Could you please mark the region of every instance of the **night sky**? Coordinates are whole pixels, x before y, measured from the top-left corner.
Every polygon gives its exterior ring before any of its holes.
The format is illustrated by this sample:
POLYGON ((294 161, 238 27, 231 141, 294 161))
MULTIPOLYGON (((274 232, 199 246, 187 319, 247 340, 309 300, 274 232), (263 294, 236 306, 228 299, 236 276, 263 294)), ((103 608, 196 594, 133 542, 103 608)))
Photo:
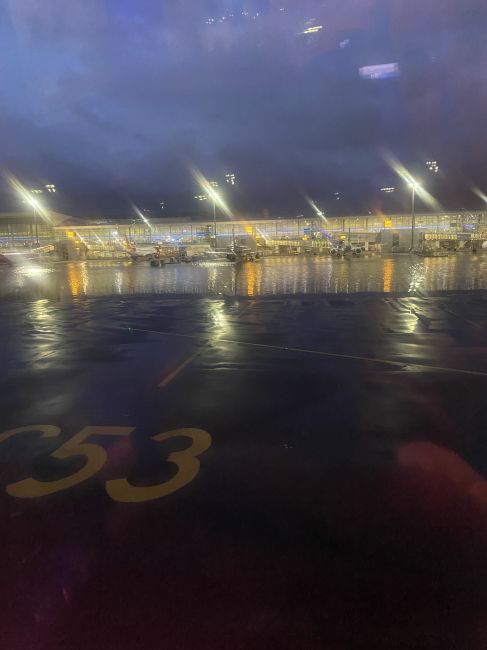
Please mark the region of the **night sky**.
MULTIPOLYGON (((198 190, 189 170, 196 166, 206 177, 224 184, 225 172, 236 173, 238 185, 225 188, 227 200, 236 212, 257 215, 292 215, 310 212, 305 197, 313 197, 329 214, 404 209, 409 194, 383 158, 390 151, 418 176, 445 208, 475 208, 484 205, 470 190, 473 183, 487 193, 487 3, 483 0, 237 0, 0 0, 0 149, 2 166, 30 188, 54 182, 59 189, 51 207, 77 215, 98 216, 131 215, 131 201, 161 216, 159 201, 165 201, 165 215, 189 214, 205 207, 193 199, 198 190), (361 79, 359 67, 397 62, 400 76, 378 79, 361 79), (430 173, 424 161, 438 160, 439 174, 430 173), (394 194, 383 194, 378 189, 391 184, 398 189, 394 194)), ((0 210, 23 209, 3 184, 0 194, 0 210)))

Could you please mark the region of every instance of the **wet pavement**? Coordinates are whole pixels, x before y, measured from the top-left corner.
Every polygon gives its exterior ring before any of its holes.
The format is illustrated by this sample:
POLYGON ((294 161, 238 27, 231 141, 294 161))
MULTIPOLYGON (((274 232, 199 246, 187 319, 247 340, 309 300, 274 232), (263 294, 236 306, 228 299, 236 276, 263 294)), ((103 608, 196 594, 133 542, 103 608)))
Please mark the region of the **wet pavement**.
POLYGON ((487 636, 487 450, 485 438, 487 419, 487 292, 448 291, 433 295, 407 288, 404 293, 241 298, 137 297, 78 299, 70 302, 9 300, 2 303, 0 360, 3 373, 0 401, 1 489, 1 646, 12 650, 175 648, 179 649, 434 649, 484 650, 487 636))
POLYGON ((221 263, 166 265, 163 269, 153 268, 146 262, 139 263, 104 261, 48 263, 43 266, 21 262, 15 270, 0 269, 0 298, 47 298, 60 301, 68 301, 82 297, 168 294, 260 296, 265 295, 379 292, 410 292, 417 289, 428 291, 487 289, 487 252, 476 255, 464 253, 441 258, 422 258, 406 255, 383 257, 374 255, 357 258, 335 259, 328 256, 303 256, 266 258, 257 262, 234 265, 221 263))

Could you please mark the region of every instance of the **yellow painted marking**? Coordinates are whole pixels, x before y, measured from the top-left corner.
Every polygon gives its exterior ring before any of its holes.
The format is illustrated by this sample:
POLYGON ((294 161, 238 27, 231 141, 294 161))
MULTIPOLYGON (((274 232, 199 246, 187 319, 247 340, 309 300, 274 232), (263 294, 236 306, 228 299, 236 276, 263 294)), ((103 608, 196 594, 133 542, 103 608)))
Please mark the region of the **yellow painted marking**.
POLYGON ((160 388, 164 388, 168 386, 188 365, 202 353, 206 346, 204 346, 190 356, 173 371, 163 379, 163 380, 159 385, 160 388))
MULTIPOLYGON (((107 454, 104 448, 97 444, 82 442, 91 435, 127 436, 135 429, 132 427, 87 426, 53 452, 50 456, 59 459, 66 459, 75 456, 84 456, 87 462, 81 469, 70 476, 55 481, 39 481, 33 478, 29 478, 7 485, 5 490, 12 496, 23 498, 35 498, 44 496, 64 490, 76 485, 90 478, 104 466, 107 458, 107 454)), ((45 425, 41 427, 24 427, 23 430, 43 430, 43 437, 58 435, 60 431, 58 427, 49 427, 45 425)), ((20 432, 21 429, 13 431, 20 432)))
POLYGON ((139 487, 131 485, 126 479, 118 479, 106 481, 106 491, 113 500, 126 503, 135 503, 153 500, 166 496, 180 489, 190 483, 199 474, 200 464, 198 457, 211 446, 212 439, 209 433, 200 429, 184 428, 162 433, 156 435, 151 439, 161 442, 169 439, 182 437, 191 439, 192 444, 184 450, 171 452, 167 458, 168 462, 174 463, 178 468, 178 472, 170 479, 158 485, 139 487))
MULTIPOLYGON (((314 355, 333 358, 337 358, 349 360, 355 360, 392 366, 396 367, 405 368, 462 374, 477 376, 487 377, 487 372, 455 368, 442 367, 423 364, 413 363, 406 361, 394 361, 386 359, 365 357, 356 355, 351 355, 315 350, 256 343, 236 340, 219 338, 219 342, 258 348, 263 348, 314 355)), ((205 340, 199 335, 180 334, 168 332, 133 328, 133 331, 155 334, 165 336, 183 338, 197 340, 205 340)), ((207 344, 211 343, 207 339, 207 344)))
POLYGON ((45 425, 42 424, 38 425, 30 425, 9 430, 0 434, 0 443, 1 443, 10 438, 21 433, 36 432, 42 432, 41 438, 46 438, 55 437, 59 435, 61 431, 59 427, 52 425, 45 425))

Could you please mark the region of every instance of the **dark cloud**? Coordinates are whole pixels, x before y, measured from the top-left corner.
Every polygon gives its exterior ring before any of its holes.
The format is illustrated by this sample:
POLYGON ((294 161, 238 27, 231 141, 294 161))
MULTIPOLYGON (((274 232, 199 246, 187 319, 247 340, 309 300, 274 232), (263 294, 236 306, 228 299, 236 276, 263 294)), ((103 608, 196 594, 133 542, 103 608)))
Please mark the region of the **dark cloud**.
POLYGON ((289 213, 303 210, 303 193, 312 194, 330 209, 363 211, 377 202, 378 186, 391 183, 391 175, 381 153, 386 148, 424 176, 424 159, 437 158, 444 174, 428 181, 441 200, 457 204, 472 201, 465 186, 472 180, 485 185, 487 140, 483 123, 487 109, 487 51, 483 42, 487 20, 483 1, 469 0, 461 6, 451 0, 344 0, 337 2, 274 0, 237 1, 155 0, 86 0, 82 3, 67 3, 62 0, 10 0, 0 12, 0 133, 2 163, 29 183, 56 182, 64 209, 77 213, 126 212, 132 199, 151 206, 163 198, 172 213, 195 209, 189 166, 196 165, 208 176, 221 178, 228 169, 238 174, 240 185, 232 200, 237 209, 289 213), (368 81, 359 78, 358 67, 398 61, 401 72, 400 78, 368 81), (315 24, 324 28, 315 34, 301 34, 315 24), (338 207, 332 195, 338 189, 343 197, 338 207))

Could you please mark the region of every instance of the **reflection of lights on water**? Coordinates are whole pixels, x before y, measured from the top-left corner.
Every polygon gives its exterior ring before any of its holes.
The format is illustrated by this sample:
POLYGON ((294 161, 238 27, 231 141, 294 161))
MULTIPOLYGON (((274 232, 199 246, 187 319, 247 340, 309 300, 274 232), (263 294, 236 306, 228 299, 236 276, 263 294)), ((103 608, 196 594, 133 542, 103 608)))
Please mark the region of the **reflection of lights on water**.
POLYGON ((14 281, 18 288, 23 289, 30 286, 30 287, 34 286, 41 288, 48 285, 47 278, 53 273, 53 269, 32 265, 34 264, 26 264, 26 265, 15 267, 14 274, 14 281))
POLYGON ((426 278, 424 265, 417 263, 412 266, 410 270, 410 279, 409 292, 413 292, 420 288, 424 286, 425 280, 426 278))
POLYGON ((386 294, 391 291, 392 283, 392 278, 394 266, 392 259, 384 259, 384 267, 383 271, 384 273, 383 286, 383 290, 386 294))
POLYGON ((71 293, 74 298, 80 295, 85 295, 87 292, 89 280, 86 265, 86 263, 80 263, 71 262, 67 264, 67 269, 68 281, 71 293))
POLYGON ((255 292, 257 276, 257 271, 255 263, 250 263, 246 265, 247 281, 247 296, 254 296, 255 292))
POLYGON ((17 273, 24 276, 33 278, 40 277, 53 272, 53 269, 41 267, 33 266, 27 266, 18 267, 16 270, 17 273))
POLYGON ((38 331, 42 326, 42 325, 52 320, 52 310, 50 307, 50 301, 46 299, 42 299, 34 302, 31 310, 33 314, 35 321, 35 325, 38 331))
POLYGON ((217 302, 210 305, 210 317, 214 325, 217 329, 216 336, 224 334, 228 334, 229 330, 229 325, 227 316, 224 310, 225 305, 221 302, 217 302))
POLYGON ((217 292, 217 288, 218 274, 217 268, 214 266, 208 266, 208 292, 211 294, 217 292))
POLYGON ((212 311, 212 319, 215 325, 219 327, 225 327, 226 325, 226 317, 221 311, 213 310, 212 311))
MULTIPOLYGON (((120 295, 128 293, 189 293, 215 296, 225 294, 254 296, 268 294, 327 293, 363 291, 402 291, 406 292, 485 288, 487 284, 487 255, 483 258, 480 252, 478 256, 464 255, 436 258, 418 258, 414 257, 338 259, 318 256, 313 258, 293 256, 264 258, 257 262, 233 266, 225 260, 188 265, 168 265, 163 269, 154 269, 147 265, 135 265, 110 261, 67 262, 47 269, 22 259, 22 265, 0 271, 0 295, 4 296, 19 291, 36 297, 59 295, 65 300, 86 295, 120 295)), ((216 312, 210 324, 215 336, 224 328, 231 327, 225 309, 216 312)), ((408 327, 417 327, 413 317, 408 327)))
POLYGON ((115 284, 116 290, 118 294, 122 294, 123 282, 123 274, 122 270, 117 270, 115 274, 115 284))

